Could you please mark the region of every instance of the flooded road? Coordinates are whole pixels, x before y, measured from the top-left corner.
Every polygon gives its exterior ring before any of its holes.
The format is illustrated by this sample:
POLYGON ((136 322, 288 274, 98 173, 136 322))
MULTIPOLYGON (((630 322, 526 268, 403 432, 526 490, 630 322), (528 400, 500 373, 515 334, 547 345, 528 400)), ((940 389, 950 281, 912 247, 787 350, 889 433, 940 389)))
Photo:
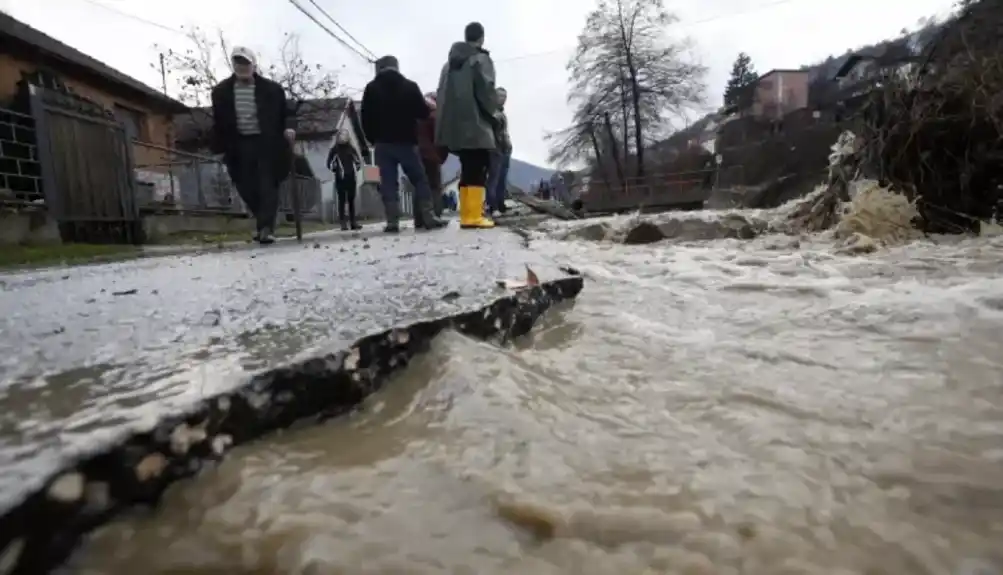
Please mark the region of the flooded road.
POLYGON ((239 448, 216 469, 171 488, 155 516, 133 515, 99 531, 71 565, 77 573, 502 574, 718 573, 723 574, 988 574, 1003 571, 1003 254, 1003 238, 928 239, 861 257, 836 254, 827 241, 770 236, 749 241, 725 240, 640 246, 540 239, 533 249, 578 267, 589 280, 575 307, 549 317, 530 339, 507 350, 452 334, 440 338, 431 354, 377 395, 356 416, 239 448))

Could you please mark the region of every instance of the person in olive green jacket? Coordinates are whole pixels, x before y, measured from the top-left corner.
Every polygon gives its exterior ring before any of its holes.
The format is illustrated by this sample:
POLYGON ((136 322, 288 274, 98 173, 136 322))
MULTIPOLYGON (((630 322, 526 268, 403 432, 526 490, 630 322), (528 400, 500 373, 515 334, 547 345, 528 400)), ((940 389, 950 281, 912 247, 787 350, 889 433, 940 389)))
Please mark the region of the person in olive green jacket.
POLYGON ((459 189, 460 224, 462 228, 493 228, 495 223, 483 214, 491 155, 496 148, 496 133, 499 107, 495 84, 494 66, 489 53, 482 47, 484 40, 484 27, 474 21, 466 26, 464 36, 466 41, 453 43, 448 59, 441 72, 437 95, 438 112, 435 138, 436 144, 458 156, 461 166, 459 189))

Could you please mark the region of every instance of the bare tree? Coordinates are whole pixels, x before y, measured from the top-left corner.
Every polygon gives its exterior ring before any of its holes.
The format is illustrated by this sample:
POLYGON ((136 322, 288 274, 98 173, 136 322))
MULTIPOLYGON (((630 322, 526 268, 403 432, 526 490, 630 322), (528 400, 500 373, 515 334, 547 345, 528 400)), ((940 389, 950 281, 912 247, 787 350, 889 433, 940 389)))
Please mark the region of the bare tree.
MULTIPOLYGON (((163 66, 165 85, 174 87, 176 98, 191 107, 195 126, 203 126, 208 123, 211 89, 232 73, 229 55, 232 46, 220 29, 211 34, 195 26, 185 30, 189 46, 182 50, 169 49, 159 50, 163 59, 153 67, 163 66)), ((286 33, 275 57, 271 59, 259 59, 258 67, 261 74, 277 82, 284 87, 291 111, 296 115, 301 131, 322 126, 341 105, 333 100, 342 94, 337 75, 319 64, 312 64, 304 60, 297 35, 286 33)))
MULTIPOLYGON (((584 120, 608 114, 624 148, 624 161, 633 152, 637 175, 644 176, 644 149, 671 128, 671 120, 684 115, 703 101, 705 68, 689 59, 687 40, 673 41, 668 37, 666 28, 676 20, 665 8, 662 0, 600 0, 596 8, 591 12, 579 37, 577 50, 567 66, 572 85, 568 100, 575 110, 575 126, 582 125, 584 120)), ((587 133, 571 129, 560 136, 552 136, 552 157, 561 159, 582 158, 580 151, 588 149, 587 141, 590 137, 587 133)))

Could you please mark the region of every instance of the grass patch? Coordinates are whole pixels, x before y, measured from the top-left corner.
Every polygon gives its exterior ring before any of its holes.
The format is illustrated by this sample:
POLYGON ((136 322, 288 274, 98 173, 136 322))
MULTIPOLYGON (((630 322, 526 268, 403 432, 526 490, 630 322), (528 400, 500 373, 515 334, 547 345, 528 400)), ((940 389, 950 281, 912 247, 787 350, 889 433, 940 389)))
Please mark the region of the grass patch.
POLYGON ((10 245, 0 246, 0 269, 27 267, 36 267, 63 264, 79 264, 120 260, 139 256, 141 252, 140 248, 132 245, 120 244, 72 244, 55 243, 51 244, 25 245, 10 245))
MULTIPOLYGON (((250 228, 241 227, 237 229, 215 232, 200 232, 194 231, 178 232, 157 240, 155 243, 162 245, 213 245, 240 242, 250 243, 252 232, 250 228)), ((302 230, 304 234, 334 229, 334 225, 311 221, 302 223, 302 230)), ((295 237, 295 225, 291 223, 281 225, 276 229, 275 234, 276 238, 295 237)))

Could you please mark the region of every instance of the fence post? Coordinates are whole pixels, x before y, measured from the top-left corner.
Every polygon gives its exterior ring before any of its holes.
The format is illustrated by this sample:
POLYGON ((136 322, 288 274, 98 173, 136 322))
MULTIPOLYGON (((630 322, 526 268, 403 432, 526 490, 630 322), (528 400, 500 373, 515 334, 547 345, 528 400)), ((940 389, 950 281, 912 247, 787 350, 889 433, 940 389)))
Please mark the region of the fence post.
POLYGON ((299 183, 297 176, 295 167, 296 161, 296 145, 293 143, 293 148, 292 161, 290 165, 290 172, 291 208, 292 209, 297 241, 302 243, 302 224, 300 210, 299 183))
MULTIPOLYGON (((198 204, 196 209, 201 209, 206 206, 205 195, 198 161, 192 158, 191 162, 193 166, 196 176, 197 188, 196 186, 198 204)), ((182 201, 182 209, 184 209, 184 205, 182 201)))
POLYGON ((28 85, 29 92, 30 114, 33 120, 36 142, 36 150, 42 178, 42 189, 44 201, 47 209, 54 219, 60 223, 64 220, 67 208, 64 190, 57 188, 57 181, 55 177, 50 134, 41 89, 34 85, 28 85))

